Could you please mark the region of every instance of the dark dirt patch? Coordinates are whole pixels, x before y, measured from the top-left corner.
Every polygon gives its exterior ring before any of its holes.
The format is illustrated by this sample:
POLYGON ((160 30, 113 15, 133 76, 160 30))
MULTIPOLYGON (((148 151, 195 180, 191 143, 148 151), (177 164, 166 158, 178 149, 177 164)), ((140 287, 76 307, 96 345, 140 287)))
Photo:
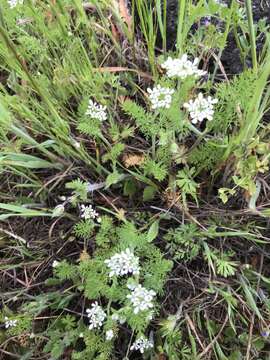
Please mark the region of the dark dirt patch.
MULTIPOLYGON (((233 34, 229 34, 227 45, 222 55, 221 61, 227 73, 232 75, 237 74, 243 71, 243 65, 240 56, 240 52, 236 44, 233 34)), ((168 50, 173 50, 175 45, 177 33, 178 11, 178 0, 167 0, 167 42, 168 50)), ((270 2, 266 0, 261 1, 259 0, 253 0, 253 10, 254 22, 257 22, 262 19, 266 18, 266 22, 270 25, 270 2)), ((264 42, 264 37, 262 36, 257 43, 258 52, 262 49, 264 42)), ((248 66, 252 65, 250 59, 247 59, 246 64, 248 66)), ((193 31, 196 31, 196 24, 193 29, 193 31)), ((161 43, 160 39, 158 43, 161 43)), ((228 3, 230 1, 225 1, 228 3)))

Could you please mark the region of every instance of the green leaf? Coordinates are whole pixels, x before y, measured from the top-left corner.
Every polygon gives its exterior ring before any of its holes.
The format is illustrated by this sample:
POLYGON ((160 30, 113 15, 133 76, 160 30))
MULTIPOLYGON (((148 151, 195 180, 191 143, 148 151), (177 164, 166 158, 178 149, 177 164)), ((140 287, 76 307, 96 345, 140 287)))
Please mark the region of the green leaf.
POLYGON ((233 350, 232 355, 231 353, 228 359, 231 360, 242 360, 243 358, 241 352, 238 350, 234 351, 233 350))
POLYGON ((258 318, 262 320, 263 318, 257 306, 251 291, 250 290, 246 282, 242 276, 240 276, 240 281, 246 297, 247 302, 250 307, 258 317, 258 318))
POLYGON ((157 237, 159 230, 159 220, 156 220, 150 227, 147 234, 147 242, 151 242, 157 237))
POLYGON ((47 161, 42 159, 35 156, 25 154, 5 153, 7 154, 2 154, 0 157, 0 166, 10 166, 27 168, 31 169, 52 168, 56 168, 60 169, 62 166, 61 164, 53 163, 47 161))
POLYGON ((226 188, 220 188, 219 190, 218 188, 219 197, 223 203, 224 204, 226 204, 228 200, 228 195, 234 195, 236 191, 234 189, 226 188))
POLYGON ((106 189, 110 187, 111 185, 116 184, 122 180, 123 178, 123 174, 118 173, 116 170, 115 171, 107 176, 106 181, 106 189))
POLYGON ((124 186, 123 193, 124 191, 124 196, 127 196, 131 198, 136 192, 137 189, 135 181, 132 179, 128 179, 128 180, 124 182, 124 186))
POLYGON ((27 217, 44 216, 51 216, 51 213, 37 210, 30 209, 26 207, 18 205, 10 204, 0 203, 0 209, 3 209, 9 211, 9 213, 0 215, 0 220, 4 220, 10 217, 15 216, 27 217))
POLYGON ((143 201, 149 201, 153 200, 154 197, 157 190, 155 187, 151 186, 147 186, 144 188, 143 195, 143 201))
POLYGON ((265 345, 265 341, 261 338, 256 338, 258 339, 254 340, 253 344, 257 351, 259 351, 263 350, 263 349, 265 345))
POLYGON ((51 216, 54 218, 55 217, 60 217, 62 214, 63 216, 63 214, 65 210, 65 208, 63 204, 60 204, 56 206, 53 210, 53 212, 51 216))

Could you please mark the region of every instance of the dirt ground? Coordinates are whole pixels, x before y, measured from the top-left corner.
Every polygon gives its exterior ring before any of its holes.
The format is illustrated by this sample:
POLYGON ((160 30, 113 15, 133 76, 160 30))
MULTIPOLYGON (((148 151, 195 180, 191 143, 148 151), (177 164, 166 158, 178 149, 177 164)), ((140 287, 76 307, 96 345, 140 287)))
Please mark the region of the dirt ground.
MULTIPOLYGON (((227 74, 232 75, 239 73, 243 70, 243 66, 240 59, 240 52, 235 42, 233 34, 229 34, 227 45, 223 53, 221 60, 227 74)), ((175 44, 177 31, 177 24, 178 4, 178 0, 167 0, 167 12, 168 16, 167 21, 167 28, 168 40, 167 38, 168 49, 173 49, 175 44)), ((270 0, 253 0, 253 10, 254 22, 257 22, 261 19, 266 18, 266 22, 270 24, 270 0)), ((264 42, 264 38, 262 37, 257 41, 258 51, 262 48, 264 42)), ((246 59, 247 66, 251 66, 251 59, 246 59)), ((225 3, 229 4, 230 0, 225 3)), ((193 30, 196 31, 195 27, 193 30)))

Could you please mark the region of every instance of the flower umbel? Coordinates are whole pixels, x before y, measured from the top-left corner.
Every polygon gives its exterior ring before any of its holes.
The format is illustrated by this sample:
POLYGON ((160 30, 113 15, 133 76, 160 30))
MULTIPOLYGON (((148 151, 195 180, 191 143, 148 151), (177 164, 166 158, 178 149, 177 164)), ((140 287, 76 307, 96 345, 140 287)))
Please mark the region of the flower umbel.
POLYGON ((106 332, 106 340, 109 341, 113 339, 114 335, 114 333, 112 329, 111 329, 107 331, 106 332))
POLYGON ((8 5, 9 3, 10 8, 13 8, 17 6, 17 5, 21 5, 23 4, 23 0, 8 0, 8 5))
POLYGON ((119 322, 121 325, 125 323, 126 322, 126 318, 123 316, 116 313, 115 312, 112 316, 112 320, 116 322, 119 322))
POLYGON ((54 260, 52 264, 52 267, 55 268, 60 264, 60 262, 56 260, 54 260))
POLYGON ((12 320, 7 317, 4 318, 5 322, 5 328, 8 329, 10 327, 15 327, 17 324, 18 320, 14 319, 15 320, 12 320))
POLYGON ((175 91, 173 89, 161 87, 159 84, 152 89, 148 88, 147 91, 149 94, 149 99, 151 103, 151 107, 152 109, 165 108, 169 108, 171 104, 172 100, 172 95, 175 91))
POLYGON ((139 258, 134 255, 132 251, 128 248, 124 251, 121 251, 121 252, 114 255, 109 259, 105 260, 105 264, 107 265, 110 270, 109 276, 111 277, 116 276, 123 276, 128 274, 137 275, 139 274, 139 258))
POLYGON ((134 314, 138 314, 140 311, 144 311, 153 308, 153 300, 156 294, 153 290, 148 290, 140 285, 132 286, 128 286, 131 290, 131 294, 127 295, 127 297, 131 302, 133 306, 134 310, 134 314))
POLYGON ((185 54, 179 59, 173 59, 170 57, 160 66, 163 68, 167 71, 167 76, 171 78, 173 77, 177 77, 181 79, 184 79, 189 76, 193 76, 197 77, 205 75, 208 72, 201 70, 199 70, 198 67, 199 59, 195 58, 193 62, 189 60, 187 54, 185 54))
POLYGON ((86 309, 87 314, 88 312, 89 324, 89 329, 100 328, 103 324, 104 321, 106 317, 106 313, 103 310, 101 306, 99 306, 97 302, 96 302, 92 304, 92 308, 90 309, 86 309))
POLYGON ((202 93, 199 93, 198 97, 194 100, 191 100, 183 105, 188 111, 192 120, 190 121, 195 124, 198 122, 202 122, 205 119, 212 120, 213 118, 214 110, 214 106, 213 105, 217 103, 219 99, 214 99, 209 96, 206 98, 204 98, 202 93))
POLYGON ((89 219, 97 219, 98 222, 100 222, 100 218, 98 213, 97 211, 93 209, 92 205, 87 206, 83 205, 81 205, 81 217, 86 220, 89 219))
POLYGON ((90 99, 89 101, 88 108, 86 112, 86 115, 90 116, 92 118, 100 120, 98 121, 103 121, 107 119, 107 115, 106 111, 107 107, 105 106, 100 105, 94 102, 90 99))
POLYGON ((154 347, 152 346, 154 346, 152 341, 150 341, 144 337, 140 337, 134 342, 130 349, 133 350, 139 350, 142 354, 147 350, 154 347))

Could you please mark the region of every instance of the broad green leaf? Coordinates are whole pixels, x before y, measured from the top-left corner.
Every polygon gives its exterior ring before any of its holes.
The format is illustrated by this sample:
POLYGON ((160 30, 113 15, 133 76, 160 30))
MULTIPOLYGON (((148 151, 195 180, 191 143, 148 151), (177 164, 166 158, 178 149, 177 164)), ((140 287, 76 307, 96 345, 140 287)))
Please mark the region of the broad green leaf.
POLYGON ((0 157, 0 166, 22 167, 25 168, 33 169, 46 168, 44 169, 51 168, 61 168, 62 166, 61 164, 53 163, 50 162, 31 155, 23 154, 9 153, 5 153, 7 154, 2 154, 0 157))
POLYGON ((23 206, 16 205, 10 204, 0 203, 0 209, 6 210, 10 212, 9 213, 1 214, 0 216, 0 220, 4 220, 10 217, 14 216, 27 217, 46 216, 51 216, 51 213, 37 210, 30 209, 23 206))
POLYGON ((143 192, 143 201, 149 201, 153 200, 154 197, 157 190, 155 187, 151 186, 146 186, 143 192))
POLYGON ((159 230, 159 220, 156 220, 150 227, 147 234, 147 242, 151 242, 157 237, 159 230))

